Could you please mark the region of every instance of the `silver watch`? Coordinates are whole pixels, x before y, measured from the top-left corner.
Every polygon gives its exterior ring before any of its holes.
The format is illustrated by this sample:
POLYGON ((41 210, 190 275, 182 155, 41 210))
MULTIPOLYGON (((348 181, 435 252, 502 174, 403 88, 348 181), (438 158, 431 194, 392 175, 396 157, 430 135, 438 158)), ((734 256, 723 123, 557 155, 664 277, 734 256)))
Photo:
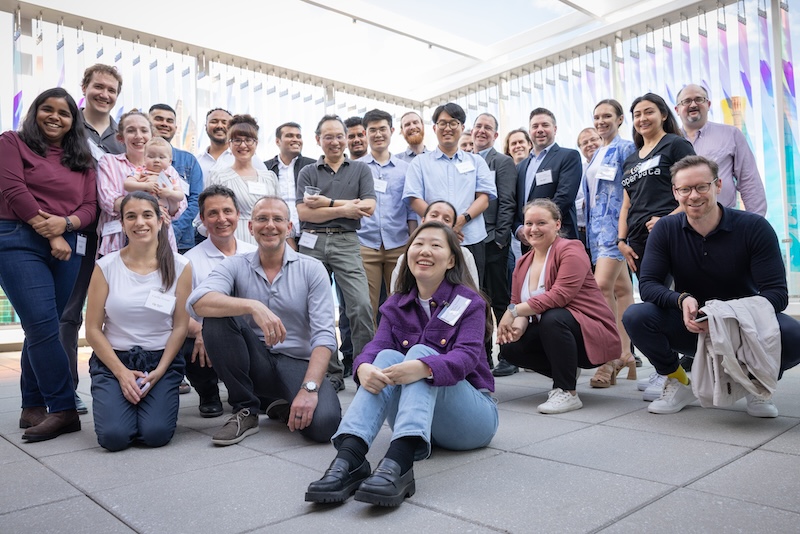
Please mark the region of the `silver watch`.
POLYGON ((516 309, 516 305, 514 304, 509 304, 507 309, 515 319, 519 317, 518 313, 516 309))
POLYGON ((319 386, 313 381, 309 381, 302 384, 302 388, 306 391, 311 393, 315 393, 319 391, 319 386))

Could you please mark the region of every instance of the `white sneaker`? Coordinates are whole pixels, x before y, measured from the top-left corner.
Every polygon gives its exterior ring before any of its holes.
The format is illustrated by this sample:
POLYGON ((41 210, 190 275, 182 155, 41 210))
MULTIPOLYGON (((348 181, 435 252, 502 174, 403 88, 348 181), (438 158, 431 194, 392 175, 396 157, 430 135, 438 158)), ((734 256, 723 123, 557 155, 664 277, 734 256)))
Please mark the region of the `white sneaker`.
POLYGON ((653 383, 649 386, 643 391, 643 401, 648 401, 646 402, 654 401, 660 398, 663 387, 667 379, 666 375, 655 374, 654 377, 653 383))
POLYGON ((654 371, 646 378, 639 379, 637 382, 637 389, 640 391, 645 391, 648 387, 656 385, 661 388, 666 378, 665 375, 660 375, 654 371))
POLYGON ((676 379, 668 377, 664 384, 660 397, 648 406, 648 412, 658 414, 673 414, 679 412, 687 405, 696 400, 692 390, 691 384, 685 385, 676 379))
POLYGON ((774 418, 779 416, 778 410, 771 399, 766 399, 763 397, 758 395, 746 394, 747 406, 747 412, 749 416, 764 418, 774 418))
POLYGON ((557 388, 550 391, 548 395, 548 400, 544 403, 539 405, 537 409, 540 413, 547 414, 558 414, 576 410, 582 408, 582 403, 577 394, 573 395, 559 388, 557 388))

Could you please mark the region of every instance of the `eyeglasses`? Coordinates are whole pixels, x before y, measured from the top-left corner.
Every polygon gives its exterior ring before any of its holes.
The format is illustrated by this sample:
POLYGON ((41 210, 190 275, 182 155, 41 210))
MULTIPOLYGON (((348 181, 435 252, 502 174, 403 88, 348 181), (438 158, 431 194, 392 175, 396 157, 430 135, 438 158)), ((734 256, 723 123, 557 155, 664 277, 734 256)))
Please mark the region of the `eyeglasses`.
POLYGON ((249 147, 254 145, 255 141, 255 139, 251 138, 247 137, 249 138, 235 138, 230 141, 232 145, 241 145, 243 144, 249 147))
POLYGON ((699 97, 683 99, 678 103, 682 106, 688 106, 692 104, 692 103, 697 104, 702 104, 708 101, 708 98, 700 96, 699 97))
POLYGON ((435 123, 439 129, 444 129, 448 127, 452 129, 456 129, 461 123, 458 119, 452 119, 448 121, 445 120, 441 120, 435 123))
POLYGON ((711 188, 712 184, 713 184, 717 181, 716 179, 711 182, 703 183, 693 186, 687 186, 678 188, 674 188, 674 190, 679 196, 684 197, 688 197, 693 189, 699 194, 704 194, 708 192, 711 188))

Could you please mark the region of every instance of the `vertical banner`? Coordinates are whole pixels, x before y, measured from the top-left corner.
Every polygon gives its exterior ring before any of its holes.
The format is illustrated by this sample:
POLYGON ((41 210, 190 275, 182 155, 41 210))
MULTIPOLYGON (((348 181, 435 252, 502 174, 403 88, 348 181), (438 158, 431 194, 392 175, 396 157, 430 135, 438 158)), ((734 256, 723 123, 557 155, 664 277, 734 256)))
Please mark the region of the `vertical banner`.
POLYGON ((613 77, 613 89, 612 94, 615 99, 619 101, 624 101, 625 97, 625 83, 626 79, 625 74, 623 43, 621 38, 617 37, 613 48, 613 58, 614 62, 613 77))
POLYGON ((57 29, 56 56, 57 65, 56 66, 58 73, 58 78, 57 87, 63 87, 65 80, 66 71, 65 67, 64 44, 65 46, 63 28, 63 22, 58 24, 57 29))
POLYGON ((750 107, 753 107, 752 87, 750 79, 750 67, 749 69, 750 60, 747 33, 747 23, 743 5, 740 0, 739 4, 741 7, 737 17, 738 21, 739 62, 740 66, 740 75, 742 84, 747 97, 747 102, 750 107))
POLYGON ((673 49, 672 42, 671 26, 665 22, 662 28, 662 43, 664 55, 664 76, 663 95, 668 105, 672 107, 676 106, 673 89, 675 83, 673 49))
POLYGON ((604 45, 600 50, 599 73, 600 82, 598 95, 609 95, 613 94, 613 89, 611 85, 610 62, 610 48, 604 45))
POLYGON ((191 62, 191 57, 187 54, 182 54, 181 59, 181 94, 182 106, 184 111, 183 130, 183 135, 180 141, 181 148, 188 151, 195 153, 198 148, 197 136, 198 124, 198 113, 195 95, 197 90, 192 82, 194 78, 192 75, 191 62))
POLYGON ((789 7, 788 2, 780 2, 780 9, 781 21, 782 67, 783 81, 782 85, 784 106, 783 113, 786 165, 787 218, 790 223, 789 228, 791 242, 788 261, 789 269, 789 287, 790 295, 798 295, 797 274, 800 269, 800 237, 798 233, 798 204, 800 204, 800 155, 798 149, 798 121, 795 82, 793 64, 789 7))
MULTIPOLYGON (((114 39, 114 65, 118 72, 123 73, 124 71, 122 59, 123 59, 122 44, 121 33, 114 39)), ((116 103, 117 117, 118 119, 126 110, 125 102, 128 100, 127 96, 128 90, 119 92, 116 103)), ((123 80, 125 79, 123 75, 123 80)))
MULTIPOLYGON (((77 60, 76 63, 77 69, 82 80, 82 75, 87 67, 85 57, 85 47, 83 26, 77 30, 77 39, 76 56, 77 60)), ((82 96, 78 104, 79 109, 84 107, 84 99, 82 96)))
POLYGON ((595 63, 595 55, 594 50, 587 48, 587 52, 585 55, 585 77, 586 83, 584 87, 589 89, 583 91, 585 104, 588 104, 589 109, 593 110, 595 104, 600 100, 597 85, 595 63))
MULTIPOLYGON (((575 102, 570 99, 570 91, 568 74, 568 66, 565 58, 559 57, 558 72, 557 71, 558 81, 558 90, 560 95, 569 102, 575 102)), ((564 111, 566 116, 563 118, 564 124, 571 128, 575 126, 575 120, 574 116, 575 112, 575 105, 568 105, 564 111)), ((560 113, 559 109, 555 107, 550 109, 555 113, 560 113)))
POLYGON ((689 24, 688 20, 685 16, 681 18, 680 26, 680 30, 682 69, 682 78, 683 82, 676 86, 676 94, 683 85, 690 83, 692 83, 693 78, 691 64, 691 49, 689 33, 689 24))
POLYGON ((656 60, 655 35, 653 27, 646 26, 648 30, 645 37, 645 45, 647 70, 649 73, 649 77, 647 90, 642 92, 658 92, 658 83, 657 74, 658 72, 656 60))
POLYGON ((581 64, 581 57, 576 53, 574 53, 571 63, 570 89, 571 101, 575 103, 577 108, 576 112, 578 124, 583 124, 590 120, 591 116, 591 104, 587 102, 587 97, 591 99, 591 91, 582 91, 582 88, 586 86, 583 84, 581 64))
POLYGON ((13 61, 14 69, 13 81, 14 87, 13 91, 14 95, 13 102, 13 130, 17 131, 22 118, 23 97, 22 82, 21 35, 21 12, 17 10, 14 21, 13 44, 13 51, 14 57, 13 61))
POLYGON ((555 80, 556 74, 555 70, 556 68, 554 64, 547 62, 550 64, 546 66, 545 73, 545 90, 544 107, 551 110, 555 109, 557 103, 556 92, 556 84, 555 80))
MULTIPOLYGON (((177 108, 182 106, 181 100, 176 93, 176 69, 173 54, 169 53, 166 63, 167 63, 165 70, 166 86, 166 101, 169 105, 174 107, 178 112, 177 108)), ((165 100, 161 94, 157 94, 152 97, 151 104, 157 100, 160 101, 165 100)))
POLYGON ((141 55, 141 48, 138 39, 133 48, 134 51, 132 55, 133 56, 131 64, 133 73, 133 81, 132 85, 133 93, 133 97, 129 105, 129 110, 141 107, 143 100, 142 96, 143 92, 143 67, 141 55))
MULTIPOLYGON (((759 6, 757 11, 759 30, 759 70, 761 85, 760 105, 762 130, 762 142, 764 153, 764 177, 768 209, 767 216, 778 234, 779 241, 783 241, 788 238, 787 233, 786 216, 787 212, 796 211, 797 207, 794 199, 790 197, 783 199, 783 192, 782 175, 778 158, 769 156, 777 153, 778 148, 772 134, 777 131, 775 112, 774 88, 770 63, 772 58, 769 39, 769 29, 766 11, 759 6)), ((800 265, 795 265, 791 270, 796 270, 800 265)))
POLYGON ((632 81, 627 79, 625 85, 628 90, 625 101, 627 103, 631 102, 637 97, 644 94, 642 83, 640 60, 639 38, 638 34, 631 32, 629 56, 630 60, 630 71, 632 75, 632 81))
POLYGON ((698 17, 698 39, 700 54, 699 74, 703 87, 710 89, 711 85, 710 60, 709 55, 707 22, 706 13, 703 11, 698 17))
POLYGON ((146 99, 142 103, 142 111, 146 113, 149 107, 148 103, 155 103, 160 94, 159 87, 159 78, 157 70, 158 66, 158 58, 156 55, 156 48, 151 48, 149 68, 148 72, 149 84, 149 93, 146 99))
POLYGON ((732 96, 731 77, 729 65, 727 31, 727 26, 725 18, 725 11, 723 7, 719 7, 717 11, 717 23, 719 46, 719 82, 723 92, 724 102, 722 103, 723 113, 726 117, 726 123, 733 124, 731 115, 733 106, 732 101, 732 96))
POLYGON ((42 89, 49 88, 52 84, 45 75, 44 62, 44 41, 43 24, 41 17, 31 20, 32 26, 32 37, 34 41, 33 74, 34 87, 37 93, 42 89))

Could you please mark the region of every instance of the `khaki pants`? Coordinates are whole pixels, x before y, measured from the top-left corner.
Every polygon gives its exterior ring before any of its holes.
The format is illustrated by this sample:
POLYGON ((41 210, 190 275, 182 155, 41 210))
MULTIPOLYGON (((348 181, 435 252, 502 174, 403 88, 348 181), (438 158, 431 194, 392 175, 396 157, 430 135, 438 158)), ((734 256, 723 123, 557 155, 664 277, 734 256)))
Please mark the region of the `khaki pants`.
POLYGON ((369 295, 373 313, 373 323, 377 316, 381 286, 381 282, 385 283, 388 296, 392 293, 390 284, 392 273, 397 263, 399 257, 403 254, 404 246, 386 250, 382 244, 379 250, 361 246, 360 251, 369 286, 369 295))

